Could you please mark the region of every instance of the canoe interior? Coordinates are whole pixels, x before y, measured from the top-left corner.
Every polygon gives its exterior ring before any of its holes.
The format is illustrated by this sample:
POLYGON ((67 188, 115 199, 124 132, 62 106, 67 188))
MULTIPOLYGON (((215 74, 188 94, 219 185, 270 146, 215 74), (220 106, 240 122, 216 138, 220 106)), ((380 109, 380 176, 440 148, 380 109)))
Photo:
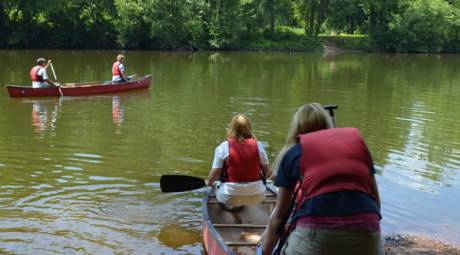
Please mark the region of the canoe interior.
POLYGON ((220 236, 225 244, 221 244, 221 246, 228 246, 222 249, 224 250, 228 250, 232 252, 224 252, 221 254, 255 254, 256 245, 258 242, 265 228, 276 201, 276 196, 274 192, 267 190, 265 201, 260 204, 252 206, 245 206, 240 212, 230 212, 223 209, 219 206, 213 191, 210 192, 207 198, 207 203, 208 216, 213 229, 208 232, 220 236))

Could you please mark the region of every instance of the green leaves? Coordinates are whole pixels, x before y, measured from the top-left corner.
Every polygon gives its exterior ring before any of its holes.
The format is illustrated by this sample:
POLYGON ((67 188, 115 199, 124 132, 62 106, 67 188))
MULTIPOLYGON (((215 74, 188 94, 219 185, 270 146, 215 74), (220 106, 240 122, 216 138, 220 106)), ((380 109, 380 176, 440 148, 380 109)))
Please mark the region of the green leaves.
POLYGON ((22 0, 1 0, 0 5, 0 47, 87 48, 137 48, 179 50, 212 49, 292 49, 299 50, 316 48, 317 34, 324 33, 369 34, 373 44, 385 51, 416 52, 460 52, 460 0, 262 0, 38 0, 34 1, 22 0), (314 39, 305 41, 308 36, 314 39))
POLYGON ((415 0, 410 2, 405 10, 397 18, 390 28, 391 35, 397 38, 394 47, 396 51, 403 52, 439 52, 443 51, 444 45, 455 38, 458 33, 458 26, 457 24, 460 19, 459 11, 446 1, 442 0, 415 0))

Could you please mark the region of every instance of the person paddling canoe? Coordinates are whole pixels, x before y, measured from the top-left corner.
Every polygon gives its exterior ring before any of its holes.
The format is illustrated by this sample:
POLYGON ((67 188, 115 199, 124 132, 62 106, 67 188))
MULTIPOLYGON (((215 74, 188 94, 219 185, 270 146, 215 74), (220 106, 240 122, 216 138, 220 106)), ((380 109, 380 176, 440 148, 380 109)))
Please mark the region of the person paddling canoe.
POLYGON ((57 87, 58 85, 59 84, 55 83, 48 79, 47 70, 46 72, 47 67, 51 64, 52 60, 48 60, 48 62, 46 62, 45 58, 38 58, 36 61, 37 66, 35 66, 31 69, 30 74, 32 82, 32 87, 35 88, 57 87))
POLYGON ((126 76, 125 72, 124 59, 124 55, 121 55, 121 54, 117 56, 116 60, 117 61, 113 63, 112 68, 112 82, 116 83, 120 83, 125 82, 130 79, 126 76))

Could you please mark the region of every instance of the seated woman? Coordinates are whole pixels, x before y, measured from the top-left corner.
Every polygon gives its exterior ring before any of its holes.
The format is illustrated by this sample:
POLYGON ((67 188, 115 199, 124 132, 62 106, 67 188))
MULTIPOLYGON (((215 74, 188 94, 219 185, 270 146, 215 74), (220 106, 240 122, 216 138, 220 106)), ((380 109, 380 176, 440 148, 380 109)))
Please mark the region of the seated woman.
POLYGON ((365 143, 356 128, 332 128, 331 120, 320 104, 314 103, 302 106, 294 115, 285 145, 275 162, 276 179, 275 185, 279 187, 279 191, 276 204, 266 229, 261 240, 262 254, 271 254, 279 238, 279 229, 284 229, 280 224, 289 214, 288 209, 293 201, 296 205, 291 215, 291 230, 285 244, 277 249, 282 248, 281 254, 312 255, 333 255, 350 254, 383 255, 383 247, 380 235, 380 200, 375 178, 375 172, 371 156, 365 143))
POLYGON ((252 205, 260 203, 264 200, 266 187, 261 179, 271 175, 268 160, 263 144, 256 141, 252 131, 251 123, 247 117, 241 114, 237 114, 232 119, 227 130, 227 141, 222 142, 215 150, 213 165, 206 182, 209 187, 216 182, 216 197, 219 202, 226 206, 226 209, 234 209, 246 205, 252 205))

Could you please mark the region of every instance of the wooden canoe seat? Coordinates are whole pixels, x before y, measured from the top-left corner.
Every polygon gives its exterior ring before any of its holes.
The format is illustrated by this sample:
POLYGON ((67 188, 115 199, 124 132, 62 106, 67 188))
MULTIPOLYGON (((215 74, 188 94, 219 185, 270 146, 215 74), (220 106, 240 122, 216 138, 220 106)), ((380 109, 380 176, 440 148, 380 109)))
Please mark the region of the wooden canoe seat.
POLYGON ((205 241, 205 249, 209 251, 214 249, 214 244, 220 247, 226 247, 231 251, 230 254, 255 254, 257 245, 259 243, 276 201, 276 190, 271 185, 267 185, 267 190, 265 193, 265 200, 258 204, 244 206, 241 210, 235 211, 229 211, 222 208, 217 200, 213 190, 208 193, 204 201, 203 211, 204 223, 208 230, 203 232, 204 239, 210 241, 211 246, 207 246, 205 241))
MULTIPOLYGON (((271 203, 276 203, 276 200, 271 199, 269 200, 265 199, 267 200, 265 200, 262 202, 260 203, 264 204, 271 203)), ((216 200, 210 200, 209 199, 208 204, 219 204, 220 202, 216 200)))
POLYGON ((262 225, 248 224, 214 224, 214 227, 217 228, 266 228, 266 225, 262 225))
POLYGON ((227 242, 225 243, 229 246, 257 246, 258 243, 256 242, 227 242))
MULTIPOLYGON (((276 195, 272 193, 267 193, 266 192, 265 197, 270 198, 271 198, 275 197, 276 199, 276 195)), ((209 198, 216 198, 216 195, 212 194, 213 195, 208 195, 209 198)))

